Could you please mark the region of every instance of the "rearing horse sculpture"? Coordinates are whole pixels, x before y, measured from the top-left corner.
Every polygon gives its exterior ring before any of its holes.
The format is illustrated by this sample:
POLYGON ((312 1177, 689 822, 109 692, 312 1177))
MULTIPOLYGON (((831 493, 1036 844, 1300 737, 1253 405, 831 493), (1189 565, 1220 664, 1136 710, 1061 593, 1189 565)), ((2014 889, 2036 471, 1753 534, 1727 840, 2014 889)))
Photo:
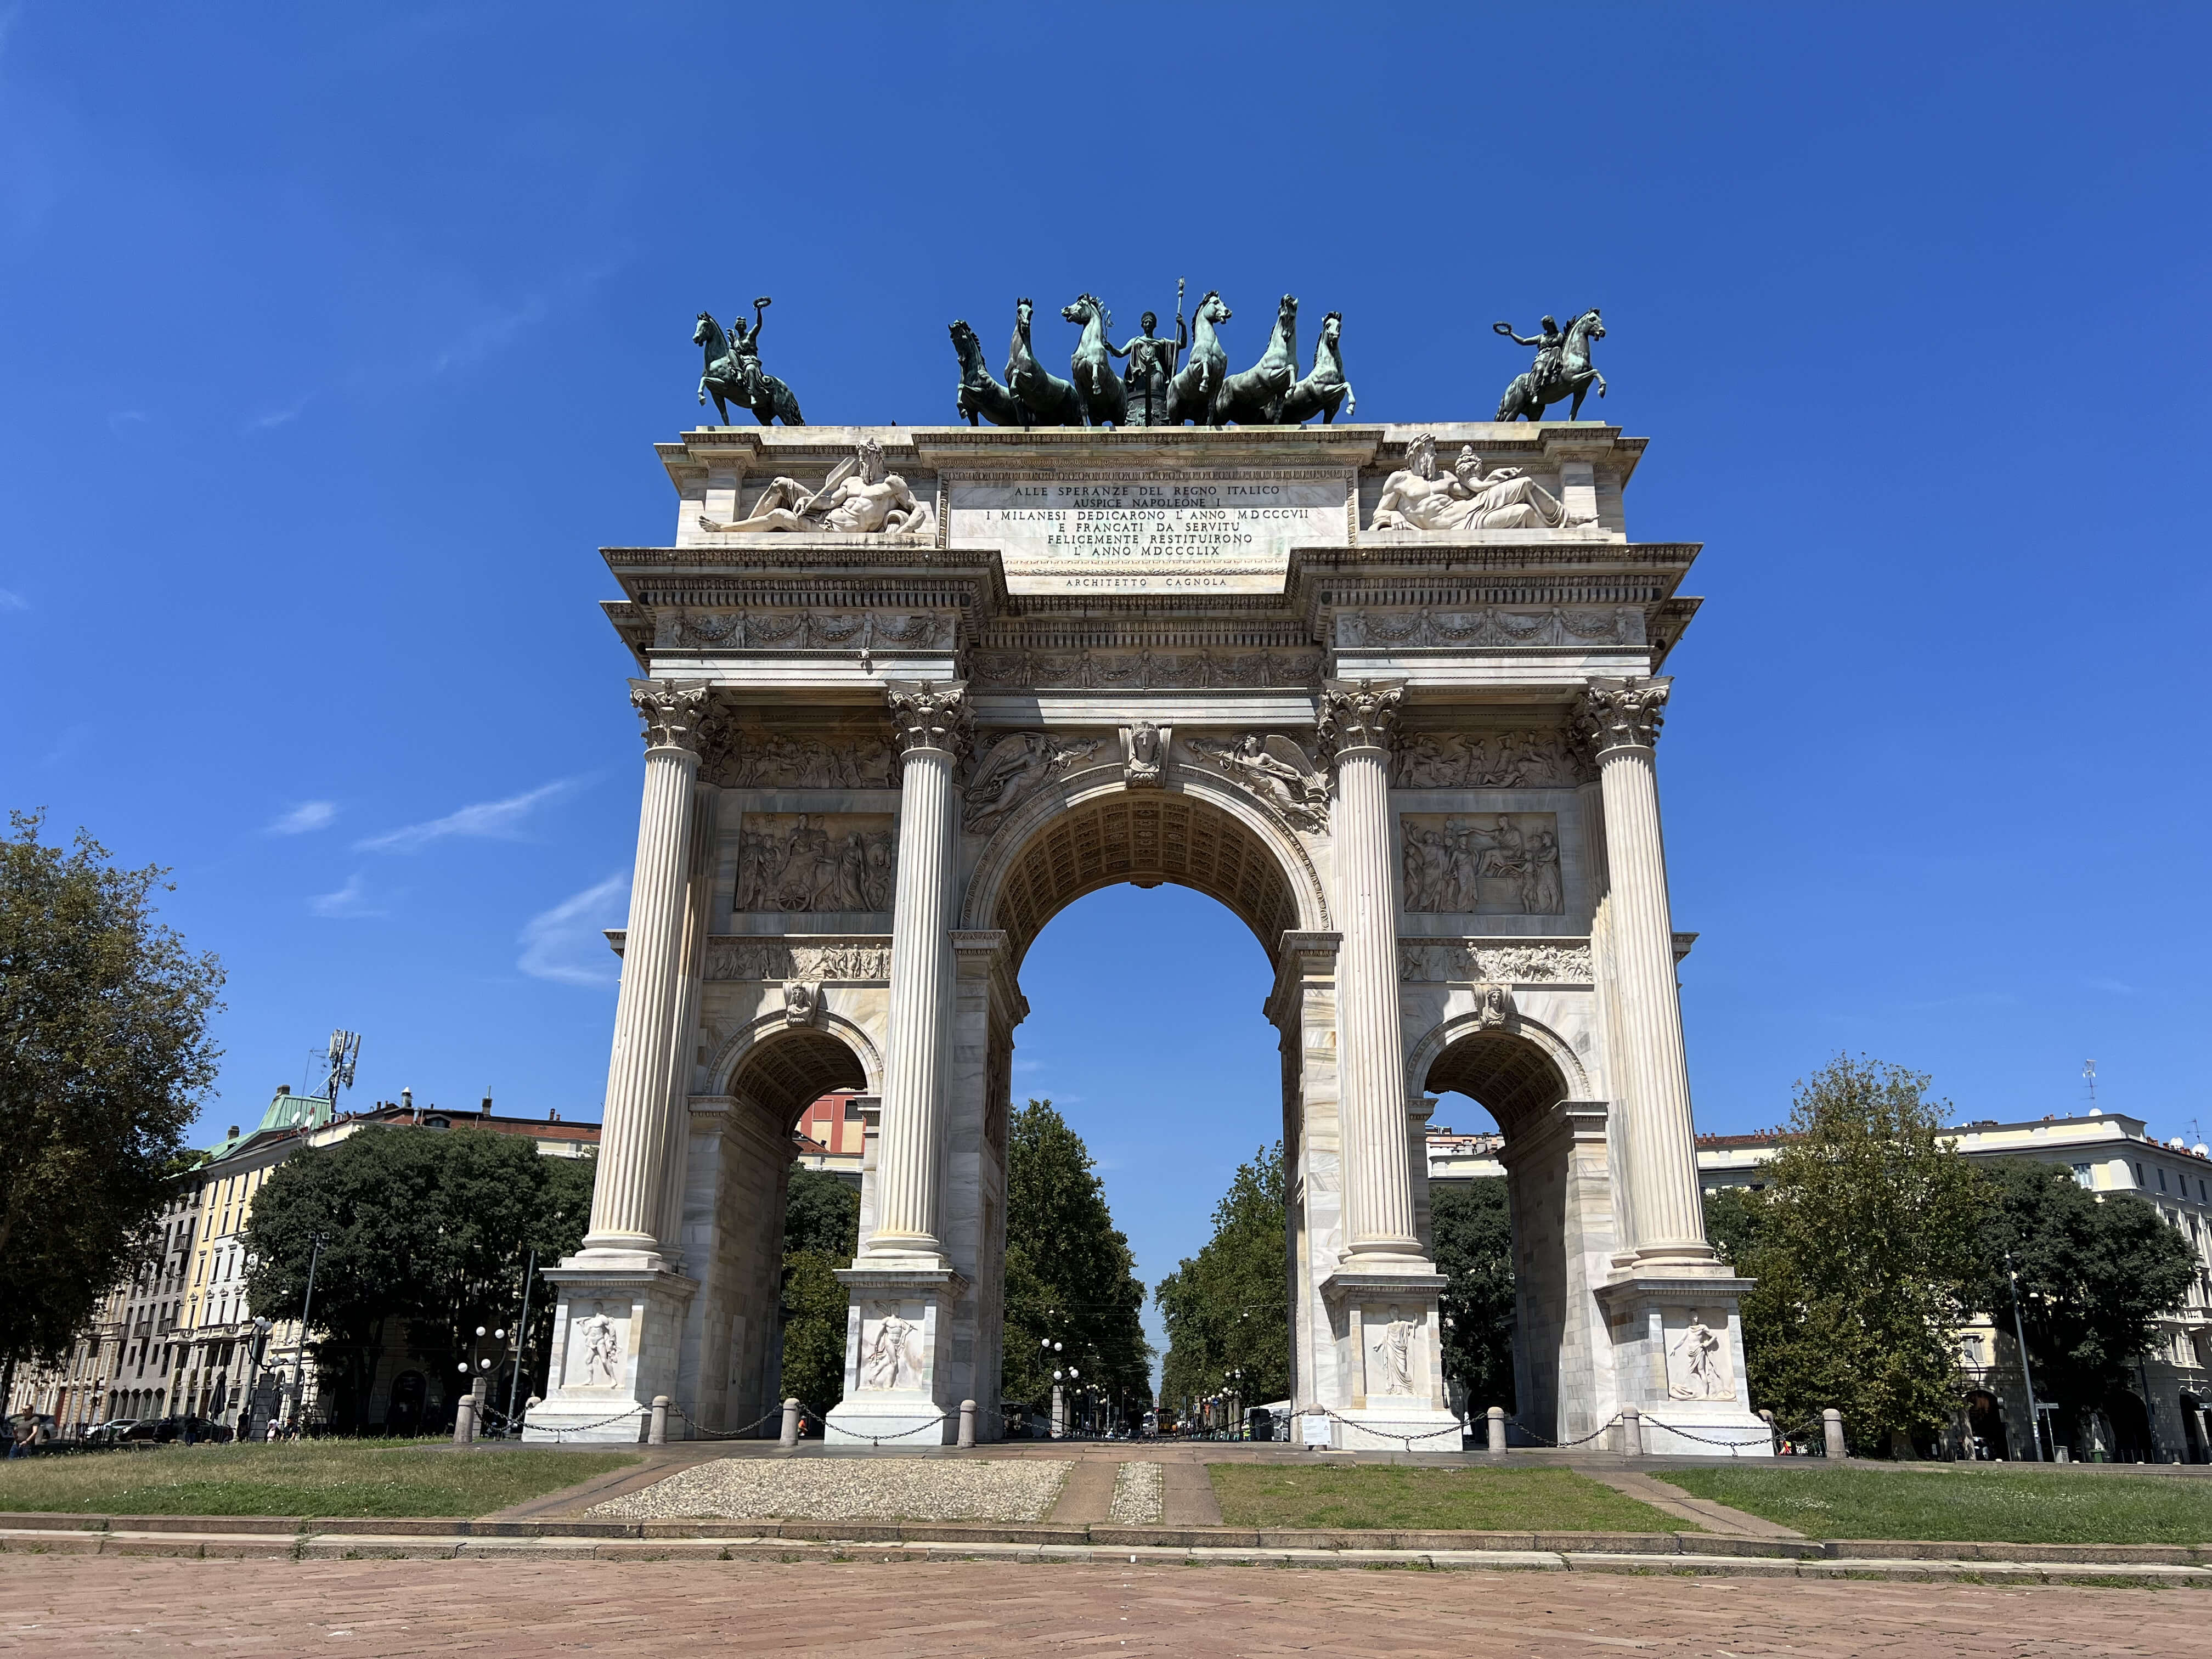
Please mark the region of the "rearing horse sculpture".
POLYGON ((1286 294, 1281 297, 1275 325, 1263 357, 1252 369, 1225 377, 1212 403, 1212 424, 1279 424, 1283 422, 1285 399, 1297 377, 1296 337, 1297 297, 1286 294))
POLYGON ((1286 424, 1302 424, 1319 412, 1325 424, 1333 422, 1340 405, 1347 417, 1356 414, 1356 396, 1345 375, 1340 352, 1341 313, 1327 313, 1317 337, 1312 373, 1292 386, 1286 397, 1282 418, 1286 424))
MULTIPOLYGON (((1500 402, 1496 419, 1505 422, 1524 416, 1532 422, 1541 420, 1547 405, 1572 398, 1569 420, 1578 419, 1580 406, 1593 383, 1601 399, 1606 395, 1606 382, 1590 364, 1589 342, 1607 336, 1596 307, 1577 315, 1569 325, 1559 354, 1558 368, 1540 385, 1534 370, 1525 371, 1510 382, 1500 402)), ((1493 325, 1498 332, 1511 333, 1506 325, 1493 325)))
POLYGON ((1086 293, 1062 309, 1063 319, 1082 325, 1083 332, 1071 361, 1074 398, 1083 426, 1110 423, 1118 428, 1127 424, 1127 386, 1114 368, 1105 332, 1111 325, 1110 314, 1097 297, 1086 293))
POLYGON ((1211 418, 1216 398, 1227 374, 1225 351, 1216 337, 1216 325, 1229 321, 1233 314, 1217 291, 1210 291, 1200 299, 1194 315, 1192 342, 1182 368, 1170 382, 1165 424, 1178 425, 1188 420, 1205 424, 1211 418))
POLYGON ((1030 412, 1035 424, 1051 426, 1078 426, 1085 424, 1073 384, 1048 374, 1036 360, 1030 340, 1034 301, 1024 296, 1017 301, 1017 319, 1004 376, 1008 387, 1030 412))
POLYGON ((960 364, 962 374, 955 404, 960 416, 973 426, 986 419, 996 425, 1029 427, 1031 423, 1029 412, 1010 389, 989 374, 979 338, 965 320, 955 320, 949 330, 960 364))

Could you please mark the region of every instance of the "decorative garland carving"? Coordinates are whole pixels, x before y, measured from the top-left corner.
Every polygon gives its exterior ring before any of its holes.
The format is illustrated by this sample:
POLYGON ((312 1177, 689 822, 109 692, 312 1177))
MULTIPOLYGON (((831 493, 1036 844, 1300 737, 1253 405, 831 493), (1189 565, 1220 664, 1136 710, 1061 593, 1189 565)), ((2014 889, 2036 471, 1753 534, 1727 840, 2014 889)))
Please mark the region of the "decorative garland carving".
POLYGON ((882 935, 820 939, 799 945, 775 939, 734 937, 710 938, 705 944, 702 977, 710 981, 887 982, 891 945, 882 935))
POLYGON ((976 684, 990 687, 1084 688, 1219 688, 1308 687, 1320 679, 1322 653, 1311 649, 1273 649, 1242 653, 1154 651, 1151 650, 1048 652, 1019 647, 977 650, 972 659, 971 677, 976 684))
POLYGON ((1593 968, 1589 945, 1585 943, 1512 943, 1462 939, 1431 941, 1400 940, 1399 972, 1401 981, 1466 984, 1588 984, 1593 981, 1593 968))
POLYGON ((1646 643, 1644 612, 1640 607, 1622 606, 1601 609, 1557 607, 1530 611, 1489 606, 1472 611, 1444 612, 1428 611, 1344 612, 1336 617, 1336 638, 1340 647, 1565 647, 1597 644, 1636 646, 1646 643))

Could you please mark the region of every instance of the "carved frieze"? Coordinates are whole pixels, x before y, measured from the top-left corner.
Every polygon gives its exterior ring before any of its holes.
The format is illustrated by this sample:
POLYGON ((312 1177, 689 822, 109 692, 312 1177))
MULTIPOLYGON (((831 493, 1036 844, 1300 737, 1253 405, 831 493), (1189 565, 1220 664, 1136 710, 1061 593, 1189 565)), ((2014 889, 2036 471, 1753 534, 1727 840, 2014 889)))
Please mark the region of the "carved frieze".
POLYGON ((1322 665, 1322 653, 1304 647, 1243 651, 1040 651, 1018 647, 977 650, 971 663, 973 682, 986 687, 1088 688, 1254 688, 1312 685, 1319 680, 1322 665))
POLYGON ((1105 741, 1102 737, 1073 737, 1037 731, 1009 732, 998 738, 978 760, 973 775, 963 789, 963 828, 973 833, 988 832, 1000 818, 1042 788, 1048 781, 1094 754, 1105 741))
POLYGON ((1253 733, 1237 738, 1185 738, 1184 748, 1196 760, 1236 780, 1292 828, 1317 831, 1327 824, 1329 799, 1328 781, 1300 744, 1281 733, 1253 733))
POLYGON ((1557 814, 1547 812, 1401 815, 1401 847, 1404 908, 1409 913, 1556 915, 1563 908, 1557 814))
POLYGON ((1491 607, 1459 611, 1423 610, 1346 611, 1335 618, 1336 641, 1339 647, 1409 647, 1429 648, 1515 647, 1639 646, 1646 642, 1644 610, 1638 606, 1523 608, 1491 607))
POLYGON ((802 814, 746 812, 738 840, 732 908, 736 912, 879 912, 890 910, 896 859, 894 819, 890 814, 802 814))
POLYGON ((1400 788, 1528 787, 1571 787, 1586 781, 1587 775, 1565 732, 1556 730, 1521 730, 1491 733, 1401 732, 1395 754, 1394 781, 1400 788))
POLYGON ((721 937, 708 939, 704 953, 703 977, 711 981, 739 981, 870 983, 887 981, 890 951, 888 939, 881 935, 823 939, 797 945, 774 939, 721 937))
POLYGON ((885 788, 899 787, 898 767, 888 737, 872 732, 823 735, 784 731, 761 726, 733 726, 725 728, 710 748, 704 770, 708 781, 726 787, 765 788, 885 788))
POLYGON ((1401 940, 1399 953, 1399 975, 1403 981, 1461 984, 1589 984, 1594 977, 1590 952, 1587 943, 1521 942, 1462 939, 1425 941, 1401 940))
POLYGON ((669 608, 655 611, 655 649, 841 650, 926 649, 949 647, 954 635, 954 622, 951 614, 888 611, 713 610, 669 608))

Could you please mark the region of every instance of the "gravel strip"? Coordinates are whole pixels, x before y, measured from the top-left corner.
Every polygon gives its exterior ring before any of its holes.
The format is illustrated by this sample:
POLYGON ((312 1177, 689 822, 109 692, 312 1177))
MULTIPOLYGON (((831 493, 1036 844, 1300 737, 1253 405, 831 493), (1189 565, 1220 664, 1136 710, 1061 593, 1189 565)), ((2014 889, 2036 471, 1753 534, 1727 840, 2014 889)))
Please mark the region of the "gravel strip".
POLYGON ((777 1462, 752 1458, 726 1458, 696 1465, 641 1490, 591 1506, 589 1515, 634 1520, 687 1518, 1040 1522, 1050 1511, 1071 1464, 1065 1461, 1000 1460, 954 1461, 898 1458, 777 1462))
POLYGON ((1109 1516, 1111 1522, 1119 1525, 1146 1525, 1157 1523, 1163 1518, 1164 1466, 1152 1462, 1124 1462, 1118 1469, 1109 1516))

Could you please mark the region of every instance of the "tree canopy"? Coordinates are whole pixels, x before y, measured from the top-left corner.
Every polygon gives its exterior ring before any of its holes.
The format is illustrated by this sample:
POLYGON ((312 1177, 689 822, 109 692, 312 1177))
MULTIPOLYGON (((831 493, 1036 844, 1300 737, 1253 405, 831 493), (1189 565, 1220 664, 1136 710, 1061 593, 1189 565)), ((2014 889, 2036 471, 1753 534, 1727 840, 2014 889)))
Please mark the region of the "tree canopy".
MULTIPOLYGON (((520 1317, 525 1266, 534 1247, 541 1272, 579 1248, 588 1218, 596 1159, 541 1157, 531 1139, 471 1128, 368 1127, 328 1147, 303 1149, 273 1170, 253 1203, 243 1240, 252 1256, 248 1295, 256 1311, 284 1319, 301 1316, 316 1235, 325 1239, 316 1266, 313 1317, 319 1364, 340 1370, 356 1413, 361 1412, 378 1351, 396 1340, 441 1376, 470 1352, 476 1326, 513 1327, 520 1317)), ((542 1279, 532 1288, 531 1372, 543 1382, 555 1297, 542 1279)))
POLYGON ((1141 1411, 1150 1401, 1149 1364, 1152 1351, 1140 1323, 1144 1291, 1126 1236, 1114 1225, 1103 1187, 1085 1142, 1047 1100, 1033 1100, 1011 1114, 1008 1151, 1005 1327, 1001 1389, 1003 1398, 1042 1406, 1049 1401, 1053 1365, 1043 1358, 1045 1341, 1060 1341, 1059 1363, 1076 1368, 1127 1410, 1141 1411))
POLYGON ((81 832, 69 851, 41 842, 42 815, 11 812, 12 837, 0 842, 0 1360, 59 1356, 106 1293, 150 1247, 152 1224, 166 1194, 165 1179, 214 1074, 219 1052, 206 1029, 223 975, 213 955, 193 955, 176 933, 154 921, 153 893, 173 890, 161 869, 118 870, 104 848, 81 832))
POLYGON ((1432 1183, 1430 1188, 1434 1258, 1438 1270, 1449 1278, 1440 1304, 1447 1325, 1443 1358, 1447 1376, 1465 1389, 1467 1409, 1476 1417, 1494 1404, 1511 1413, 1518 1409, 1511 1353, 1516 1312, 1509 1194, 1504 1180, 1485 1180, 1432 1183))
POLYGON ((1200 1250, 1158 1282, 1154 1291, 1170 1341, 1163 1367, 1162 1401, 1180 1409, 1182 1401, 1221 1391, 1225 1372, 1234 1368, 1250 1374, 1243 1395, 1253 1405, 1287 1397, 1290 1389, 1286 1201, 1283 1145, 1279 1141, 1240 1166, 1212 1216, 1214 1232, 1200 1250))
POLYGON ((1723 1221, 1731 1261, 1756 1284, 1741 1305, 1751 1393, 1788 1425, 1838 1407, 1856 1449, 1880 1451, 1939 1432, 1954 1414, 1960 1375, 1952 1334, 1970 1310, 1982 1279, 1981 1230, 1990 1201, 1980 1174, 1942 1141, 1949 1105, 1927 1097, 1927 1077, 1868 1059, 1840 1056, 1796 1089, 1790 1127, 1794 1136, 1765 1168, 1771 1183, 1764 1194, 1731 1201, 1723 1221))
POLYGON ((837 1176, 793 1164, 786 1203, 782 1291, 784 1315, 781 1387, 783 1398, 795 1397, 817 1412, 825 1412, 842 1396, 849 1297, 835 1270, 850 1264, 858 1249, 859 1193, 837 1176))
POLYGON ((2159 1317, 2179 1304, 2200 1269, 2195 1255, 2176 1229, 2163 1221, 2150 1204, 2130 1194, 2092 1194, 2060 1168, 2026 1159, 2007 1159, 1985 1166, 1983 1172, 1994 1201, 1983 1220, 1980 1240, 1984 1269, 1977 1298, 2002 1333, 2009 1329, 2014 1305, 2012 1271, 2018 1272, 2019 1309, 2037 1395, 2076 1419, 2089 1409, 2109 1411, 2135 1360, 2152 1343, 2159 1317))

